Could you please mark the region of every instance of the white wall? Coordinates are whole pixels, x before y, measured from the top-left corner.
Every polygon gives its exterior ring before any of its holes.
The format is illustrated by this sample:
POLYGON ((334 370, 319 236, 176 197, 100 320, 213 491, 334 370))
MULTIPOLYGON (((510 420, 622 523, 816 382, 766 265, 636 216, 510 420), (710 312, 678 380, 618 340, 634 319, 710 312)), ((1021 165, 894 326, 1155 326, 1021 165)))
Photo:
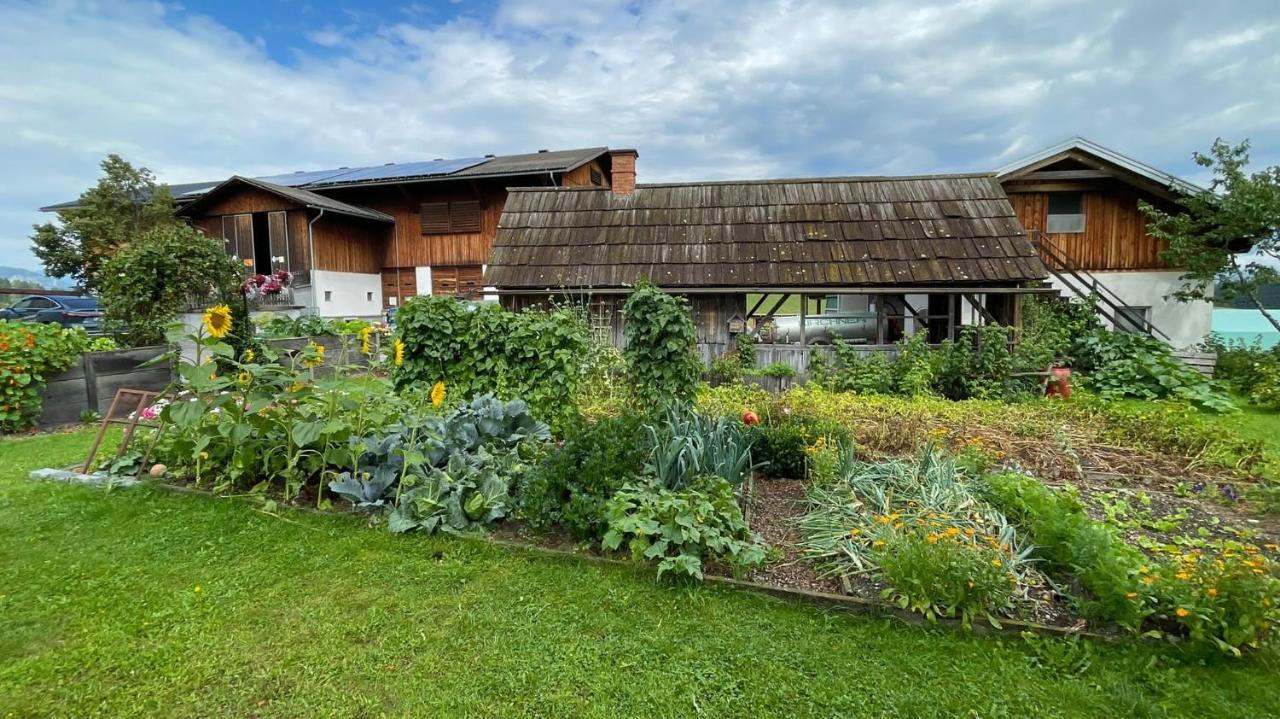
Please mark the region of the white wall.
MULTIPOLYGON (((1206 301, 1180 302, 1168 296, 1181 287, 1180 270, 1167 271, 1136 271, 1114 272, 1094 271, 1090 272, 1100 283, 1120 297, 1127 306, 1151 306, 1150 319, 1153 325, 1169 337, 1170 344, 1177 349, 1187 348, 1202 341, 1211 330, 1213 303, 1206 301)), ((1055 278, 1051 278, 1051 284, 1070 297, 1075 296, 1055 278)))
POLYGON ((429 297, 433 292, 431 267, 427 266, 416 267, 416 289, 419 296, 425 295, 429 297))
POLYGON ((312 290, 315 294, 315 308, 320 316, 332 318, 367 318, 376 319, 382 315, 382 304, 381 275, 372 274, 315 270, 313 274, 312 290))

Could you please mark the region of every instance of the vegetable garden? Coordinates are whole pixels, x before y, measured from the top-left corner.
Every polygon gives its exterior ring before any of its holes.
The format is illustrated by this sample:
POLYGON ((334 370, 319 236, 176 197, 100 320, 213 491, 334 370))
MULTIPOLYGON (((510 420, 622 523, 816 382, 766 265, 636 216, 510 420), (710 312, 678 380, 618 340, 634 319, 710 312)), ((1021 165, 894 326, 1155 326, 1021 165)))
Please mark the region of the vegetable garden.
POLYGON ((1165 353, 1098 330, 1049 334, 1034 322, 1016 346, 1002 327, 983 330, 936 350, 908 344, 893 362, 842 355, 812 383, 777 395, 732 381, 709 389, 693 353, 695 335, 684 300, 641 284, 626 303, 628 347, 623 353, 596 342, 580 314, 571 307, 517 313, 440 298, 416 298, 401 308, 394 338, 361 331, 358 366, 314 344, 283 350, 259 343, 233 347, 234 321, 226 308, 214 308, 194 336, 195 356, 180 363, 174 392, 143 413, 160 427, 138 437, 112 471, 148 472, 160 482, 261 501, 270 511, 284 503, 353 512, 392 532, 495 534, 501 539, 652 563, 665 582, 731 576, 776 588, 840 595, 969 627, 1032 623, 1088 633, 1169 638, 1184 652, 1238 655, 1267 645, 1280 618, 1273 483, 1280 477, 1274 448, 1220 430, 1234 400, 1225 385, 1183 374, 1148 396, 1140 388, 1160 380, 1165 353), (1036 387, 1016 375, 1021 353, 1044 357, 1076 353, 1075 364, 1092 368, 1085 390, 1068 401, 1033 397, 1036 387))

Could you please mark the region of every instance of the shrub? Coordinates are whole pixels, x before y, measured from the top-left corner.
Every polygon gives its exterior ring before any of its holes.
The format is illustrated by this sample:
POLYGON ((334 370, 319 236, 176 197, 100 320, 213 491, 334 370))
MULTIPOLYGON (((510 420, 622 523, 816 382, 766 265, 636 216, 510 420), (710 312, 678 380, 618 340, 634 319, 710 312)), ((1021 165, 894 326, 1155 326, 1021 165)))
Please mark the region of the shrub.
POLYGON ((1081 341, 1095 331, 1102 329, 1093 300, 1073 299, 1062 297, 1033 296, 1025 301, 1023 308, 1023 328, 1015 353, 1015 365, 1026 371, 1041 371, 1054 364, 1075 367, 1081 346, 1081 341))
POLYGON ((221 243, 186 225, 176 224, 153 228, 112 254, 105 263, 99 275, 101 286, 100 300, 104 310, 104 329, 129 346, 163 344, 167 327, 194 297, 203 298, 213 296, 227 304, 237 305, 241 269, 226 253, 221 243))
POLYGON ((699 381, 702 365, 696 350, 697 336, 687 300, 665 292, 643 280, 629 296, 623 308, 627 345, 624 351, 630 382, 638 400, 648 405, 666 405, 671 403, 692 401, 699 381))
POLYGON ((980 327, 967 326, 962 329, 957 341, 946 340, 935 354, 933 388, 942 396, 953 400, 976 399, 1008 399, 1014 395, 1011 373, 1014 369, 1014 358, 1010 348, 1012 329, 998 325, 988 325, 980 327))
POLYGON ((797 374, 796 370, 788 364, 784 362, 774 362, 762 368, 755 370, 749 373, 758 376, 780 378, 794 378, 797 374))
MULTIPOLYGON (((831 369, 823 372, 815 372, 820 385, 836 391, 849 391, 861 394, 891 394, 894 390, 894 378, 889 360, 883 352, 871 352, 864 354, 858 350, 857 345, 852 345, 841 339, 836 339, 833 345, 833 357, 831 369)), ((814 350, 812 358, 817 359, 823 355, 814 350)))
POLYGON ((1249 398, 1252 403, 1267 410, 1280 411, 1280 359, 1273 357, 1267 357, 1258 360, 1255 364, 1253 371, 1255 376, 1249 398))
POLYGON ((1213 411, 1228 412, 1236 409, 1229 396, 1219 383, 1210 380, 1172 355, 1169 347, 1159 340, 1145 335, 1098 329, 1083 341, 1080 366, 1090 374, 1086 381, 1089 387, 1105 398, 1135 397, 1145 399, 1176 397, 1213 411))
POLYGON ((648 483, 632 483, 624 487, 608 501, 605 514, 609 526, 601 545, 607 550, 617 550, 625 545, 635 559, 657 560, 659 577, 670 571, 699 579, 703 579, 703 561, 709 559, 723 561, 736 572, 761 563, 766 559, 766 548, 761 539, 749 530, 735 501, 732 486, 721 477, 700 477, 682 489, 675 490, 648 483))
POLYGON ((802 423, 794 421, 785 421, 777 423, 766 423, 757 427, 754 457, 761 465, 761 469, 766 475, 774 477, 801 478, 805 476, 806 458, 805 451, 813 438, 808 427, 802 423))
POLYGON ((738 382, 746 373, 746 369, 737 353, 728 353, 712 361, 708 366, 706 374, 708 380, 718 384, 724 384, 738 382))
POLYGON ((579 539, 599 539, 607 528, 604 512, 605 503, 625 484, 636 480, 642 472, 651 450, 641 415, 626 411, 615 417, 603 417, 593 423, 577 419, 565 434, 565 442, 560 448, 551 450, 527 477, 520 491, 521 514, 534 528, 544 530, 560 524, 579 539))
POLYGON ((1250 344, 1240 339, 1227 340, 1215 333, 1210 335, 1199 347, 1202 351, 1216 353, 1214 377, 1231 385, 1232 390, 1247 396, 1259 382, 1259 371, 1264 364, 1274 361, 1280 362, 1280 344, 1270 349, 1262 349, 1260 338, 1255 338, 1250 344))
POLYGON ((993 614, 1011 607, 1013 594, 1012 586, 1016 578, 1008 570, 1005 557, 997 550, 965 541, 958 535, 941 534, 917 527, 908 527, 900 531, 891 529, 880 533, 880 544, 871 552, 881 577, 890 586, 882 591, 882 597, 896 602, 899 606, 922 614, 930 621, 959 614, 964 625, 970 627, 974 616, 986 616, 992 625, 1000 626, 993 614))
POLYGON ((586 355, 588 330, 580 316, 568 309, 528 310, 515 314, 493 304, 472 305, 447 297, 417 297, 407 301, 397 315, 397 332, 404 345, 403 363, 391 373, 397 388, 413 386, 428 387, 443 381, 456 396, 471 396, 491 392, 503 399, 523 398, 537 416, 559 427, 574 414, 575 399, 582 375, 582 362, 586 355))
POLYGON ((54 324, 20 322, 0 320, 0 430, 11 432, 32 426, 38 419, 42 410, 42 394, 47 378, 68 369, 89 344, 87 335, 78 328, 66 329, 54 324))
POLYGON ((915 333, 910 339, 899 344, 899 352, 891 366, 894 391, 907 396, 927 396, 933 394, 934 371, 930 348, 927 343, 926 333, 915 333))

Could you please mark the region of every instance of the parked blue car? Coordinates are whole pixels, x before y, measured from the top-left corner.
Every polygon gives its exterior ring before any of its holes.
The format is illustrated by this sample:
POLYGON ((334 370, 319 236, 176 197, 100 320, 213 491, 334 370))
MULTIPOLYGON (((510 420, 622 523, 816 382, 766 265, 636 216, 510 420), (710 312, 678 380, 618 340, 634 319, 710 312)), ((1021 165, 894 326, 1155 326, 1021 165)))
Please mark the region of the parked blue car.
POLYGON ((90 333, 101 331, 103 314, 96 297, 72 296, 40 295, 33 294, 21 298, 12 307, 0 309, 0 319, 29 321, 59 324, 64 327, 80 326, 90 333))

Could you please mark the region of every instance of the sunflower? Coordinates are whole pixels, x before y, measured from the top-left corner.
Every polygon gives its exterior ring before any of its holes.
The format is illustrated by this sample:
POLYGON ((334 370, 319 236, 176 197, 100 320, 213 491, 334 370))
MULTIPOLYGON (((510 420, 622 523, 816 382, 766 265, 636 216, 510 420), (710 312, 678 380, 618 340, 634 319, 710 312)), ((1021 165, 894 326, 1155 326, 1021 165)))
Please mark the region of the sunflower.
POLYGON ((309 368, 313 368, 323 364, 325 350, 324 346, 309 340, 307 347, 304 350, 302 362, 303 366, 309 368))
POLYGON ((445 386, 443 382, 437 382, 433 387, 430 394, 430 398, 433 406, 439 406, 445 398, 445 386))
POLYGON ((237 380, 239 384, 244 385, 248 385, 252 380, 252 376, 249 372, 245 371, 241 371, 238 375, 237 380))
POLYGON ((394 365, 397 367, 401 366, 403 362, 404 350, 404 342, 398 338, 394 342, 393 347, 394 351, 393 360, 394 365))
POLYGON ((243 362, 249 363, 253 362, 255 358, 255 354, 252 349, 245 349, 243 356, 243 362))
POLYGON ((203 324, 209 335, 215 338, 222 338, 230 332, 232 325, 231 310, 225 303, 207 309, 203 317, 203 324))
POLYGON ((368 355, 372 354, 371 337, 373 330, 373 326, 367 326, 360 330, 361 342, 361 350, 363 354, 368 355))

